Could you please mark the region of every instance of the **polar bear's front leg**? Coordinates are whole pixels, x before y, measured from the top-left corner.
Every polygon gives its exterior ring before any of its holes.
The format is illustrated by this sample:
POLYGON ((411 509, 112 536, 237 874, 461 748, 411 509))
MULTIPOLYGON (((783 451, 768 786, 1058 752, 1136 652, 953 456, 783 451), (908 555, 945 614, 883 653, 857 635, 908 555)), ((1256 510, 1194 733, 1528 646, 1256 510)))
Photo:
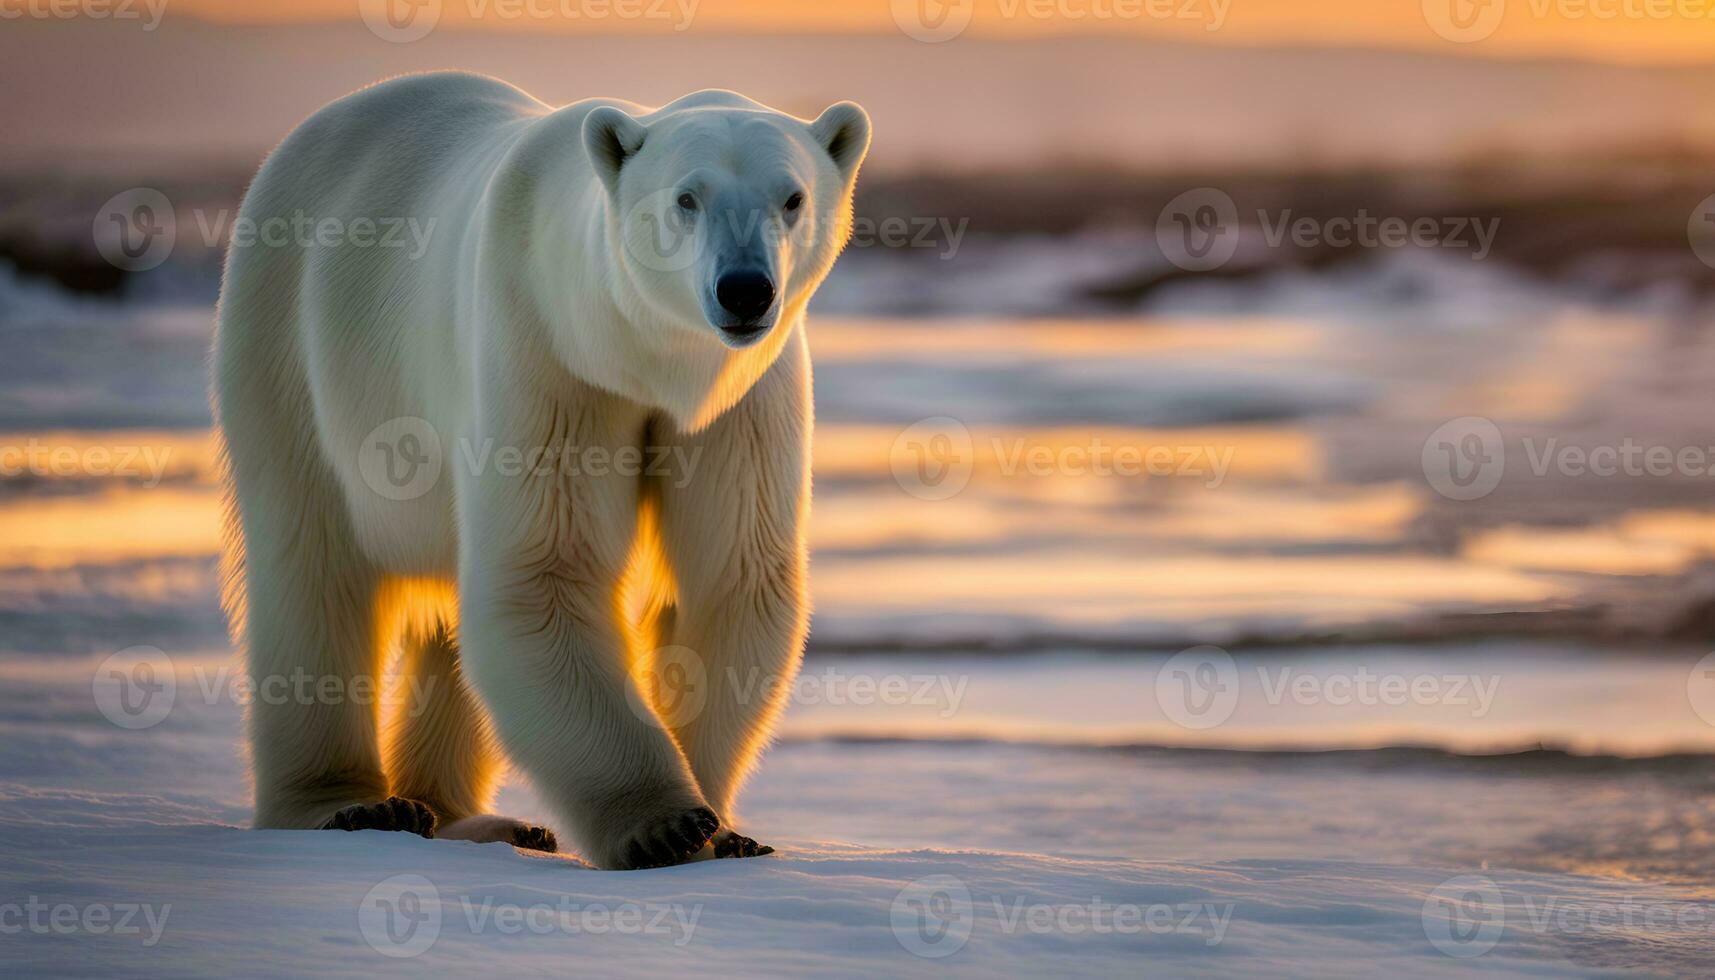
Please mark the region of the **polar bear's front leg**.
POLYGON ((698 851, 718 828, 718 819, 699 793, 681 755, 663 729, 647 722, 628 698, 622 639, 612 620, 611 602, 593 595, 618 577, 591 580, 578 571, 554 566, 530 568, 500 562, 464 592, 464 657, 508 754, 567 823, 585 856, 599 867, 627 869, 672 864, 698 851))
MULTIPOLYGON (((676 714, 665 711, 704 795, 730 830, 736 794, 773 730, 798 671, 808 620, 806 540, 803 529, 809 507, 810 371, 800 334, 746 397, 703 432, 680 438, 672 471, 658 475, 661 541, 677 587, 676 604, 662 637, 668 645, 690 651, 701 668, 705 689, 676 714)), ((754 844, 728 834, 717 840, 717 852, 756 854, 754 844)))
MULTIPOLYGON (((699 851, 718 828, 718 818, 705 801, 675 743, 628 690, 627 647, 616 597, 636 522, 636 476, 608 478, 555 472, 543 476, 493 475, 475 480, 461 504, 466 510, 460 589, 462 653, 466 673, 485 703, 506 752, 561 817, 586 858, 601 868, 631 869, 676 863, 699 851)), ((567 444, 583 448, 607 442, 602 433, 575 433, 567 444)))

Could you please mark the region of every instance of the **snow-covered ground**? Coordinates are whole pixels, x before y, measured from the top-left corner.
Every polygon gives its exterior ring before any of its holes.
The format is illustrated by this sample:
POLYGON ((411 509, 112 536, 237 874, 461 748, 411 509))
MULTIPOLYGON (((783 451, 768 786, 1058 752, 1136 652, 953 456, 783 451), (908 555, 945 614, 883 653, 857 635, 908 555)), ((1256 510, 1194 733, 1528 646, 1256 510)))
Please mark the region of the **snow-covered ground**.
MULTIPOLYGON (((740 828, 779 849, 769 857, 622 874, 510 848, 366 833, 250 831, 237 677, 214 603, 217 512, 201 384, 208 306, 109 305, 0 282, 0 599, 0 971, 7 975, 225 976, 584 972, 606 974, 1352 976, 1697 974, 1715 962, 1715 667, 1703 657, 1715 540, 1705 474, 1576 479, 1533 471, 1533 444, 1708 446, 1704 416, 1715 345, 1669 319, 1557 307, 1551 298, 1511 287, 1482 324, 1453 299, 1495 286, 1456 277, 1413 306, 1428 323, 1387 317, 1393 279, 1440 274, 1391 266, 1375 281, 1267 284, 1245 310, 1193 291, 1165 299, 1174 315, 1100 321, 849 319, 817 320, 818 409, 813 651, 780 735, 744 799, 740 828), (1440 421, 1474 414, 1499 420, 1512 461, 1491 497, 1458 502, 1436 491, 1421 452, 1440 421), (944 496, 899 468, 903 433, 925 418, 952 418, 970 440, 964 484, 944 496), (1169 447, 1199 471, 1151 476, 1075 471, 1064 449, 1169 447), (1046 473, 1017 465, 1016 452, 1054 453, 1046 473), (1180 646, 1252 638, 1228 652, 1180 646)), ((552 823, 527 784, 508 783, 501 811, 552 823)))
MULTIPOLYGON (((1109 975, 1430 976, 1482 971, 1522 975, 1694 972, 1715 956, 1715 849, 1706 818, 1715 767, 1705 755, 1629 759, 1544 752, 1470 757, 1429 749, 1372 749, 1328 753, 1006 741, 956 735, 965 714, 1028 728, 1012 676, 1040 689, 1060 676, 1055 702, 1113 701, 1116 690, 1162 671, 1108 658, 1031 658, 1014 671, 970 664, 817 657, 805 676, 844 680, 801 685, 784 733, 747 795, 742 827, 780 849, 770 857, 628 873, 594 871, 569 856, 381 833, 251 831, 238 731, 241 703, 215 655, 176 661, 165 717, 126 716, 99 658, 11 658, 0 672, 0 949, 11 975, 217 976, 579 972, 648 976, 687 969, 713 975, 1109 975), (913 691, 880 704, 858 692, 896 675, 913 691), (875 734, 903 704, 913 738, 875 734)), ((525 784, 509 783, 500 809, 525 818, 550 819, 525 784)), ((1319 662, 1338 670, 1390 662, 1362 650, 1319 662)))

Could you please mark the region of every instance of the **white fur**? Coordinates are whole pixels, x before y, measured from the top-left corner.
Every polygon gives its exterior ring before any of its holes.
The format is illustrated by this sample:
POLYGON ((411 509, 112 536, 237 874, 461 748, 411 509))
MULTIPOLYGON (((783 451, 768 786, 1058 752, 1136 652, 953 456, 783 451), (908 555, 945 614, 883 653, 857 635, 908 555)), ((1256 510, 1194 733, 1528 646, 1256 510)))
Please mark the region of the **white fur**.
POLYGON ((447 826, 488 809, 502 753, 526 773, 589 860, 620 867, 631 838, 705 802, 730 826, 734 798, 783 704, 806 630, 805 547, 811 405, 803 310, 849 234, 851 189, 870 137, 867 117, 848 102, 807 123, 723 91, 700 92, 656 110, 605 99, 553 109, 492 78, 446 72, 392 80, 333 103, 306 121, 269 157, 245 199, 243 218, 411 219, 429 235, 423 251, 341 243, 233 248, 228 260, 216 343, 214 395, 229 458, 233 529, 231 604, 253 679, 303 672, 349 680, 381 674, 387 653, 403 638, 403 669, 434 695, 388 728, 378 709, 348 698, 309 705, 254 702, 249 717, 258 827, 316 828, 341 807, 403 794, 427 802, 447 826), (663 479, 591 472, 520 475, 466 465, 466 451, 485 447, 674 447, 696 466, 663 479), (443 442, 445 469, 432 490, 406 501, 376 493, 359 470, 365 436, 390 419, 424 418, 443 442), (658 725, 627 703, 627 682, 660 643, 696 650, 710 683, 700 712, 658 725), (711 323, 713 281, 739 248, 773 270, 782 298, 762 336, 736 342, 711 323), (652 263, 633 237, 667 213, 688 180, 709 203, 692 221, 692 262, 652 263), (622 586, 651 574, 677 597, 670 611, 640 625, 625 617, 622 586), (784 233, 758 239, 720 231, 720 201, 784 233), (791 220, 778 202, 795 189, 806 199, 791 220))

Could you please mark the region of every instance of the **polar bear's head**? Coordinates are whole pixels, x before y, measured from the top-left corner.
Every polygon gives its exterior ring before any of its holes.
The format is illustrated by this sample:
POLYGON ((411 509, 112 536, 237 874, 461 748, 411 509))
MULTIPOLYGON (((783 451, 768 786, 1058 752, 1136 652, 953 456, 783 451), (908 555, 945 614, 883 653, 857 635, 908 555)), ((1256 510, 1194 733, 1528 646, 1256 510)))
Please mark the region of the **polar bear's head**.
POLYGON ((761 343, 780 323, 800 314, 851 233, 851 197, 856 175, 870 144, 870 122, 856 103, 838 102, 813 121, 801 120, 724 91, 691 95, 650 114, 634 116, 615 106, 595 107, 583 122, 583 139, 592 165, 606 190, 613 229, 623 243, 618 259, 634 293, 660 319, 738 350, 761 343))

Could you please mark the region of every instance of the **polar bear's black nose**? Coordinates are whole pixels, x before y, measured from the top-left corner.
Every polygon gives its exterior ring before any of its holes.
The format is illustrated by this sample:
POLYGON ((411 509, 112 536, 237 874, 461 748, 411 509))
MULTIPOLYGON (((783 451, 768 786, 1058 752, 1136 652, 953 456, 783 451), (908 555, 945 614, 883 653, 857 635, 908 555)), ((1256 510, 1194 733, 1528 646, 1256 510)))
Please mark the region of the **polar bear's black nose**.
POLYGON ((763 316, 772 306, 775 293, 774 284, 765 273, 754 271, 727 274, 719 280, 716 287, 716 298, 723 308, 745 322, 753 321, 763 316))

